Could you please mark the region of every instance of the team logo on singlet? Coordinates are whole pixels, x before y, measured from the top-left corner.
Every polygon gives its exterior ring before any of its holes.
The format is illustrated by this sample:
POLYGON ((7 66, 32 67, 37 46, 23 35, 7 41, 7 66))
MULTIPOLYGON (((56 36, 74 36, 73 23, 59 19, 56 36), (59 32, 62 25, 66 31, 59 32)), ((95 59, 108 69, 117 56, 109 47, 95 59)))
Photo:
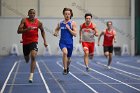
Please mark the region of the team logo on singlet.
POLYGON ((112 37, 114 35, 110 34, 106 34, 107 37, 112 37))
POLYGON ((68 29, 65 27, 61 27, 61 29, 68 29))
POLYGON ((94 30, 93 30, 89 28, 83 28, 82 31, 82 41, 90 42, 94 42, 95 41, 94 36, 94 30))

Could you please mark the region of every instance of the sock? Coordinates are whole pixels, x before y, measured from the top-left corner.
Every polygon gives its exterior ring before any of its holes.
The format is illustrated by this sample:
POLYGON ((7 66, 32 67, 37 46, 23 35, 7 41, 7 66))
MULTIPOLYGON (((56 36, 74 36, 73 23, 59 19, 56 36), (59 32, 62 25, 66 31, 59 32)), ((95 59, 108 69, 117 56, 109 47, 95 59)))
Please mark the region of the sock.
POLYGON ((88 65, 85 67, 88 68, 88 65))
POLYGON ((33 73, 30 73, 30 75, 29 79, 32 79, 33 77, 33 73))

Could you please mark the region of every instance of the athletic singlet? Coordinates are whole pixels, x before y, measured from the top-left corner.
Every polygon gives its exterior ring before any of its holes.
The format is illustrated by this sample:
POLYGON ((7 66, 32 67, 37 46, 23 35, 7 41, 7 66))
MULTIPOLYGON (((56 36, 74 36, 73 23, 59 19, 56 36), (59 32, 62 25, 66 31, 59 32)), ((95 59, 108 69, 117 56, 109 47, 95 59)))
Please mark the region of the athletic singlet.
POLYGON ((82 37, 82 42, 94 42, 95 41, 94 37, 95 31, 94 32, 95 26, 95 24, 94 26, 91 22, 89 26, 86 26, 86 24, 84 22, 81 26, 82 31, 81 29, 82 37))
POLYGON ((25 28, 31 27, 36 28, 36 29, 28 31, 22 34, 23 44, 24 45, 29 44, 33 42, 38 42, 38 29, 39 23, 38 25, 39 22, 37 18, 36 18, 34 22, 30 22, 28 18, 26 18, 25 21, 25 28))
POLYGON ((112 46, 113 44, 114 34, 114 30, 108 31, 108 29, 106 29, 104 33, 104 39, 103 46, 112 46))
MULTIPOLYGON (((63 21, 60 22, 61 35, 60 39, 60 43, 71 44, 73 44, 73 36, 70 32, 66 27, 66 25, 67 24, 63 21)), ((71 21, 67 22, 67 23, 70 27, 71 30, 72 28, 72 21, 71 21)))

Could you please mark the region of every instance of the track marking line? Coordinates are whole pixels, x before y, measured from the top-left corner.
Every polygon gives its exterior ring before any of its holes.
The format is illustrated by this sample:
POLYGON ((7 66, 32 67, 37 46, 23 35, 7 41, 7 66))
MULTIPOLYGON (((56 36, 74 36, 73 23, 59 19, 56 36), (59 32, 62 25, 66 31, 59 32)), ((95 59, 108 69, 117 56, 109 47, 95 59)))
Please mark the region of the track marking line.
MULTIPOLYGON (((131 77, 133 76, 126 73, 115 70, 113 71, 118 74, 123 75, 130 78, 135 80, 139 80, 140 82, 140 78, 131 77)), ((96 64, 101 65, 105 67, 107 67, 107 65, 103 64, 104 65, 100 64, 99 63, 101 62, 96 62, 96 64)), ((92 63, 91 62, 91 64, 92 64, 92 63)), ((101 68, 101 67, 100 66, 100 68, 101 68)))
MULTIPOLYGON (((127 73, 127 74, 135 76, 140 78, 140 75, 138 75, 125 71, 111 66, 112 69, 125 73, 127 73)), ((106 67, 108 66, 99 62, 96 62, 98 64, 106 67)))
MULTIPOLYGON (((123 92, 117 89, 105 82, 99 79, 94 77, 88 73, 87 73, 82 70, 71 64, 71 66, 75 68, 76 69, 77 69, 85 74, 89 76, 93 79, 96 79, 98 81, 103 82, 99 84, 103 84, 111 88, 119 93, 123 93, 123 92)), ((87 83, 90 84, 92 83, 87 83)))
POLYGON ((40 75, 45 86, 47 93, 51 93, 51 92, 47 84, 41 71, 39 65, 37 61, 36 64, 36 65, 40 75))
POLYGON ((135 69, 140 70, 140 68, 136 67, 137 66, 132 66, 127 64, 121 63, 118 61, 115 63, 123 66, 124 66, 135 69))
POLYGON ((15 84, 7 84, 7 86, 13 86, 11 85, 16 86, 32 86, 37 85, 35 86, 41 85, 45 85, 41 83, 31 84, 26 84, 28 83, 24 84, 17 84, 13 83, 15 84))
POLYGON ((57 80, 51 71, 48 67, 44 62, 45 61, 41 60, 42 64, 44 65, 46 69, 55 81, 58 85, 62 91, 64 93, 66 93, 65 89, 63 87, 57 80))
POLYGON ((17 60, 14 64, 7 77, 1 90, 0 93, 3 93, 6 87, 8 81, 16 65, 17 65, 17 60))
POLYGON ((138 80, 140 81, 140 78, 136 78, 129 75, 125 73, 121 72, 113 71, 121 75, 123 75, 131 79, 138 80))
MULTIPOLYGON (((20 63, 19 61, 15 72, 14 75, 12 82, 13 85, 15 82, 18 71, 19 69, 20 63)), ((13 87, 15 86, 11 85, 8 93, 12 93, 13 89, 13 87)))
MULTIPOLYGON (((128 84, 116 79, 102 73, 98 71, 91 68, 90 67, 91 70, 101 75, 111 79, 118 82, 123 84, 131 88, 140 92, 140 89, 139 89, 128 84)), ((84 67, 84 65, 80 63, 76 63, 78 64, 84 67)))
MULTIPOLYGON (((74 75, 73 73, 69 72, 70 76, 71 75, 76 79, 82 83, 92 91, 92 92, 97 93, 99 93, 95 90, 89 85, 74 75)), ((57 62, 57 66, 58 64, 63 70, 63 67, 60 63, 60 62, 57 61, 56 64, 57 62)))

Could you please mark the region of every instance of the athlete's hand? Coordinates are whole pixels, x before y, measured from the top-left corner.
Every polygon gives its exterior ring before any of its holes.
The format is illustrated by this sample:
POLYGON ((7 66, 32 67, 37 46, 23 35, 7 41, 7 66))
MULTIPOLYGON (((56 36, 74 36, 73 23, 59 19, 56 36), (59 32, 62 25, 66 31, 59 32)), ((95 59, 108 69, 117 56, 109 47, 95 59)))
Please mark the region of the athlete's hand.
POLYGON ((47 42, 44 42, 44 46, 47 47, 48 46, 47 42))
POLYGON ((114 44, 115 43, 118 41, 114 40, 114 44))
POLYGON ((98 37, 98 33, 93 34, 97 37, 98 37))
POLYGON ((67 24, 66 23, 66 27, 69 31, 70 30, 70 26, 67 24))
POLYGON ((52 34, 57 37, 59 35, 56 33, 56 32, 52 34))

